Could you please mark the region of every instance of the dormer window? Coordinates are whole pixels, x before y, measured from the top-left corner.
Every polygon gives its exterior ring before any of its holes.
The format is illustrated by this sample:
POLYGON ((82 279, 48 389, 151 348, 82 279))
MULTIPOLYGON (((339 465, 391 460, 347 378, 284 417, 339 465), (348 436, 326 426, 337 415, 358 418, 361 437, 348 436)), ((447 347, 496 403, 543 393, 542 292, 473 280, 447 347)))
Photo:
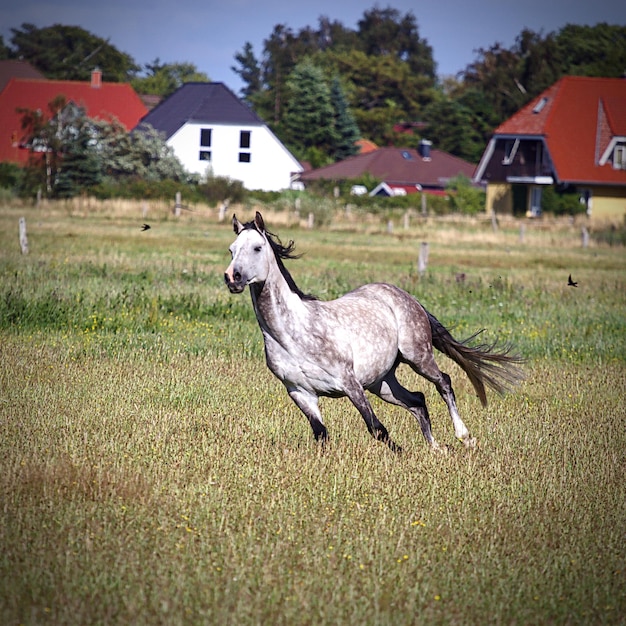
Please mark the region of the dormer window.
POLYGON ((504 147, 504 156, 502 162, 503 165, 509 165, 513 163, 516 154, 519 147, 520 141, 519 139, 510 139, 506 141, 504 147))

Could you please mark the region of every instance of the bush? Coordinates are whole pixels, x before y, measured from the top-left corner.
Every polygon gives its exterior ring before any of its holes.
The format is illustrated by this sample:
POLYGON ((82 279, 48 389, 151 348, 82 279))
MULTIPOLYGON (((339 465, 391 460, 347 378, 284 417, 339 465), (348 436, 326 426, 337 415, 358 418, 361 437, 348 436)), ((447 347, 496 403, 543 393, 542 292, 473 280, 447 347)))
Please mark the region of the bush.
POLYGON ((218 203, 228 199, 231 203, 241 203, 246 197, 246 191, 241 181, 231 179, 227 177, 210 177, 205 183, 198 185, 198 191, 211 206, 215 206, 218 203))
POLYGON ((556 216, 569 215, 573 215, 585 213, 586 209, 585 204, 580 202, 580 193, 576 190, 569 189, 566 191, 558 191, 554 186, 544 187, 542 194, 541 201, 542 212, 546 213, 550 213, 556 216))
POLYGON ((464 176, 460 175, 450 180, 446 188, 450 191, 450 203, 452 211, 467 215, 475 215, 485 210, 485 202, 486 204, 485 192, 471 185, 471 181, 464 176))
POLYGON ((6 162, 0 162, 0 188, 11 190, 12 192, 16 192, 19 188, 24 175, 23 170, 21 167, 14 163, 6 162))

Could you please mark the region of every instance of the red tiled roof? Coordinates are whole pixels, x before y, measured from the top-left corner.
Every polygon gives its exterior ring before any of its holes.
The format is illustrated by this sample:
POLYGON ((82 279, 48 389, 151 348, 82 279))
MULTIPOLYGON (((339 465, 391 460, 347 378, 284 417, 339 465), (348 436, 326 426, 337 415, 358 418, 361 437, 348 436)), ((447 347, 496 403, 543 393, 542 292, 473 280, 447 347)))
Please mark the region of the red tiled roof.
POLYGON ((129 84, 104 82, 98 87, 92 87, 89 82, 67 81, 56 81, 12 78, 0 96, 0 161, 26 162, 28 158, 28 150, 20 149, 16 144, 23 136, 21 125, 22 115, 16 112, 17 107, 48 112, 48 103, 60 95, 80 106, 84 106, 89 117, 104 120, 115 118, 128 130, 132 129, 148 111, 136 93, 129 84))
POLYGON ((370 140, 366 139, 358 139, 355 143, 359 150, 358 154, 362 154, 376 150, 379 147, 375 143, 370 140))
POLYGON ((626 79, 595 78, 567 76, 558 81, 493 131, 494 135, 539 136, 544 137, 559 181, 568 182, 611 184, 626 184, 626 171, 615 169, 610 163, 600 166, 598 160, 613 136, 626 136, 626 79))
POLYGON ((368 173, 375 178, 394 186, 402 186, 419 184, 424 187, 444 188, 450 178, 462 174, 471 179, 475 168, 474 165, 448 153, 432 149, 430 153, 430 159, 423 159, 416 149, 385 147, 364 154, 360 154, 321 168, 302 173, 299 178, 304 181, 321 179, 338 180, 350 180, 368 173))

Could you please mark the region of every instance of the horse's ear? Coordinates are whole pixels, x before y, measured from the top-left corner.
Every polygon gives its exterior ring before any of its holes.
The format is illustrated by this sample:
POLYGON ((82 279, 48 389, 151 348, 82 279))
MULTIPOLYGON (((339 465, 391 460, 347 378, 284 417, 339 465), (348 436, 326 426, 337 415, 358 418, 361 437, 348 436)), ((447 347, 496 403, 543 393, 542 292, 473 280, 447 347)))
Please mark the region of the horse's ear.
POLYGON ((233 228, 234 231, 236 235, 239 235, 243 229, 244 228, 242 224, 240 223, 235 214, 233 214, 232 222, 233 228))
POLYGON ((257 211, 256 213, 254 222, 257 229, 260 233, 264 233, 265 231, 265 227, 264 223, 263 218, 260 212, 257 211))

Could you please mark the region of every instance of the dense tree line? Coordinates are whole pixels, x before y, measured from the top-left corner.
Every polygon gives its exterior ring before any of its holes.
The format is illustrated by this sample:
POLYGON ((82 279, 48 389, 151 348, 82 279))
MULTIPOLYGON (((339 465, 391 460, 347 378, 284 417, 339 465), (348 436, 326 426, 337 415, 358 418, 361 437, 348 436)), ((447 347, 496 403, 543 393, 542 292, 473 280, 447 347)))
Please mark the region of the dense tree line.
POLYGON ((249 41, 235 57, 237 64, 233 69, 245 83, 241 94, 289 145, 289 136, 285 128, 285 116, 291 96, 290 76, 305 58, 323 71, 327 81, 339 80, 362 135, 381 145, 393 144, 414 147, 422 137, 432 140, 436 147, 477 163, 494 128, 563 75, 621 77, 626 71, 626 26, 603 24, 591 26, 567 25, 558 31, 545 34, 524 29, 509 49, 498 43, 476 51, 476 59, 455 77, 438 80, 431 47, 420 35, 416 18, 411 12, 404 15, 392 8, 373 8, 365 12, 355 31, 321 16, 317 28, 306 27, 295 33, 285 25, 277 25, 264 43, 261 58, 256 57, 249 41), (410 136, 400 135, 394 130, 400 123, 420 130, 410 136))
MULTIPOLYGON (((391 7, 366 10, 354 29, 322 15, 316 27, 308 26, 296 31, 285 24, 277 24, 265 40, 259 57, 248 41, 235 56, 233 70, 244 83, 240 94, 298 157, 319 165, 354 154, 354 140, 361 136, 380 144, 415 147, 421 138, 431 139, 436 147, 476 163, 495 127, 559 78, 568 74, 594 76, 621 77, 626 70, 626 26, 601 24, 591 27, 570 24, 555 32, 543 33, 524 29, 509 49, 499 43, 477 50, 475 59, 455 77, 438 78, 431 45, 420 35, 417 18, 412 12, 403 14, 391 7), (413 134, 399 134, 398 127, 413 128, 413 134)), ((191 63, 162 63, 158 58, 141 68, 130 56, 117 50, 111 43, 75 26, 54 25, 43 29, 25 23, 19 28, 13 28, 9 45, 0 38, 0 58, 21 58, 30 62, 49 78, 88 80, 91 68, 99 66, 106 81, 129 81, 138 92, 166 96, 188 80, 209 80, 191 63)))

